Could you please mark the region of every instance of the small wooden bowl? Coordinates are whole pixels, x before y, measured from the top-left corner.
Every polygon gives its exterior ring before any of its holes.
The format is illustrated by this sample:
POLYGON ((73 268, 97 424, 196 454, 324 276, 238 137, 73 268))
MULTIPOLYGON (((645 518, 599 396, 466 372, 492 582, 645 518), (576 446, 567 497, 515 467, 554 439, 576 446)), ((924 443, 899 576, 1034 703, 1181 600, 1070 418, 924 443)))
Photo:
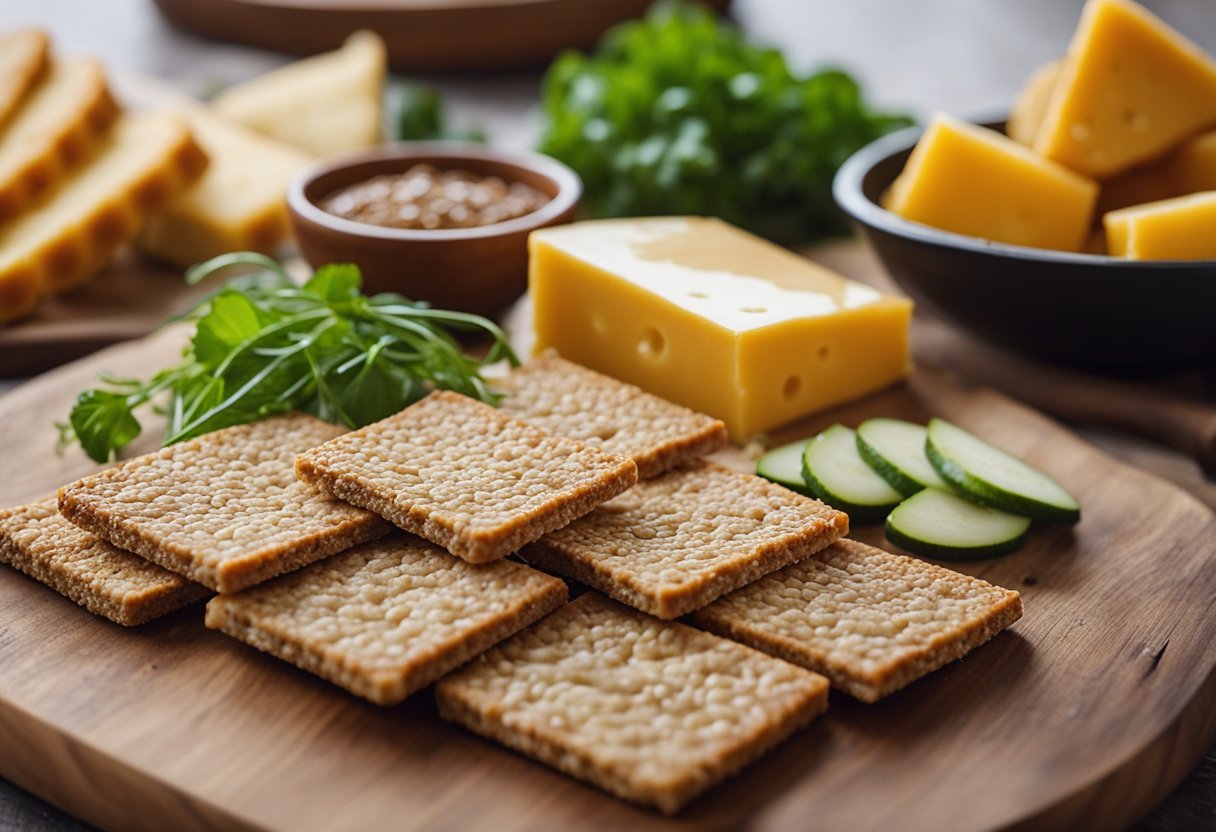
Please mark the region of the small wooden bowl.
POLYGON ((527 238, 532 230, 571 221, 583 190, 578 176, 564 164, 541 154, 492 150, 481 145, 444 142, 404 142, 320 163, 299 173, 288 189, 288 208, 300 253, 315 268, 327 263, 355 263, 362 270, 365 293, 397 292, 411 299, 429 302, 433 307, 492 316, 504 310, 527 289, 527 238), (323 210, 318 203, 340 188, 383 174, 403 173, 420 162, 442 169, 458 169, 528 184, 551 198, 535 212, 512 220, 473 228, 423 230, 388 228, 343 218, 323 210))

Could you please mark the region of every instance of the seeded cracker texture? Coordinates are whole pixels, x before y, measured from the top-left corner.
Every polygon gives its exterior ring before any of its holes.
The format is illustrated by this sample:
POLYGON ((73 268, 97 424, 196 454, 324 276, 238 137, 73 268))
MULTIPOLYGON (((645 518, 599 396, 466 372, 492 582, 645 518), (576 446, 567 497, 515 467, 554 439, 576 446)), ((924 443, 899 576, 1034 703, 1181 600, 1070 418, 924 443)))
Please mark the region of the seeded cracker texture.
POLYGON ((54 496, 31 504, 0 511, 0 559, 96 614, 125 626, 140 625, 208 595, 207 589, 129 552, 119 549, 59 516, 54 496))
POLYGON ((675 622, 663 622, 631 611, 594 593, 589 593, 476 659, 435 686, 440 715, 625 799, 651 805, 669 814, 781 742, 827 708, 828 682, 822 676, 675 622))
POLYGON ((568 597, 564 582, 509 560, 480 565, 469 564, 412 535, 396 534, 334 556, 297 572, 233 595, 217 596, 208 604, 205 624, 305 669, 379 705, 394 704, 471 658, 563 605, 568 597))
POLYGON ((635 462, 541 430, 473 399, 454 393, 439 390, 399 413, 298 456, 295 472, 302 480, 337 497, 368 509, 474 564, 499 559, 548 532, 565 525, 630 487, 638 479, 635 462))
POLYGON ((969 652, 1018 620, 1023 613, 1019 594, 914 558, 894 554, 851 540, 841 540, 817 555, 764 578, 725 597, 692 615, 692 623, 823 674, 838 688, 863 701, 873 703, 969 652))
POLYGON ((303 414, 291 414, 219 431, 163 449, 85 478, 60 490, 59 510, 69 520, 117 545, 220 592, 234 592, 384 534, 392 527, 373 514, 314 491, 294 478, 294 456, 342 433, 344 429, 303 414))
POLYGON ((632 607, 665 619, 676 618, 766 574, 815 553, 848 532, 848 516, 819 502, 754 476, 702 461, 645 481, 585 517, 524 548, 520 555, 527 561, 593 587, 632 607))
POLYGON ((549 351, 523 365, 497 384, 507 392, 500 406, 503 411, 526 420, 551 433, 575 439, 609 452, 633 458, 643 479, 718 450, 729 441, 725 423, 653 395, 638 388, 563 359, 549 351))

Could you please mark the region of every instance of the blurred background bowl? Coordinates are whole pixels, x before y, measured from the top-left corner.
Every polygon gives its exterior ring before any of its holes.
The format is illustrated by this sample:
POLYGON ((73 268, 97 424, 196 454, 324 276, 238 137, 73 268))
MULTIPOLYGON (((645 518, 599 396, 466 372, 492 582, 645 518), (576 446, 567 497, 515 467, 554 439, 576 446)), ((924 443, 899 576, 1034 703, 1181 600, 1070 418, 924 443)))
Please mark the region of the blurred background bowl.
POLYGON ((288 188, 288 205, 297 246, 312 267, 334 262, 355 263, 362 269, 365 293, 396 292, 414 300, 426 300, 434 307, 492 316, 506 309, 527 287, 527 238, 532 230, 571 221, 583 190, 578 176, 564 164, 542 154, 493 150, 482 145, 450 142, 403 142, 319 163, 300 173, 288 188), (471 228, 425 230, 390 228, 346 219, 319 208, 319 202, 337 190, 379 175, 403 173, 416 164, 429 164, 440 170, 461 170, 533 186, 551 199, 531 214, 503 222, 471 228))
MULTIPOLYGON (((978 337, 1034 357, 1067 364, 1116 371, 1143 372, 1216 359, 1216 261, 1136 261, 1097 255, 1035 249, 993 242, 949 232, 906 220, 882 208, 877 200, 899 174, 923 129, 916 127, 890 134, 857 151, 839 170, 834 181, 834 196, 841 209, 855 222, 897 284, 926 310, 978 337)), ((1002 121, 984 124, 1003 131, 1002 121)))

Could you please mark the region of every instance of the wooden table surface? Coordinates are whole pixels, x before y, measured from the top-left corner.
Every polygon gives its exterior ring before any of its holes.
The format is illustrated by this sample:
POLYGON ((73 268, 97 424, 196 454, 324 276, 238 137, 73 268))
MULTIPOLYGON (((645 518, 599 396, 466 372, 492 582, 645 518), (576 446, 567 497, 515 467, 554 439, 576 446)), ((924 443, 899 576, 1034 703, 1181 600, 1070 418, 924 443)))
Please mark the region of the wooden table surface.
MULTIPOLYGON (((998 112, 1008 106, 1023 79, 1038 65, 1064 51, 1083 0, 923 0, 904 4, 889 0, 734 0, 734 16, 755 37, 782 47, 797 68, 808 69, 825 64, 842 65, 860 77, 872 99, 884 106, 902 108, 921 118, 940 108, 966 117, 998 112)), ((103 3, 82 3, 77 0, 42 0, 37 4, 0 3, 0 29, 37 23, 48 28, 62 54, 98 54, 112 70, 157 76, 198 94, 282 64, 284 56, 201 39, 173 30, 158 15, 150 0, 107 0, 103 3)), ((530 144, 536 130, 537 72, 430 79, 447 94, 449 111, 458 125, 484 127, 497 144, 520 147, 530 144)), ((1141 831, 1216 828, 1216 749, 1172 796, 1134 828, 1141 831)), ((1118 456, 1177 483, 1216 507, 1216 486, 1187 458, 1144 441, 1105 431, 1081 428, 1082 436, 1118 456)), ((0 780, 0 832, 58 832, 88 828, 11 785, 0 780)), ((1148 0, 1144 3, 1207 49, 1216 51, 1216 9, 1206 0, 1148 0)), ((0 381, 0 395, 14 384, 14 380, 0 381)))

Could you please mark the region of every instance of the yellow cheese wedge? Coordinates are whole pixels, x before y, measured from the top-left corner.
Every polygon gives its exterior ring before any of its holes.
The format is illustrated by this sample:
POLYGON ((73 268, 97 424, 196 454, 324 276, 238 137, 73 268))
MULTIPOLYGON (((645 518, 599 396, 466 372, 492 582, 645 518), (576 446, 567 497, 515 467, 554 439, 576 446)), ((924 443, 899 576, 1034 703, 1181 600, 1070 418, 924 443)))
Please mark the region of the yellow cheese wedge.
POLYGON ((1150 202, 1154 202, 1201 191, 1216 190, 1216 131, 1209 131, 1189 139, 1163 159, 1133 169, 1103 182, 1098 202, 1097 213, 1101 215, 1111 211, 1150 202))
POLYGON ((123 243, 132 239, 146 216, 196 179, 206 165, 206 157, 180 118, 164 113, 144 113, 121 117, 94 158, 39 204, 0 230, 0 322, 31 312, 38 296, 69 289, 101 268, 123 243))
POLYGON ((360 149, 382 142, 382 97, 387 65, 387 51, 383 40, 372 31, 358 31, 351 35, 340 49, 301 60, 223 91, 211 103, 217 113, 270 137, 298 147, 317 157, 360 149))
POLYGON ((885 207, 906 219, 961 234, 1017 245, 1071 251, 1080 251, 1089 232, 1098 184, 1035 154, 1032 150, 994 131, 939 114, 934 117, 883 201, 885 207))
POLYGON ((85 162, 102 141, 108 129, 120 111, 110 93, 101 63, 92 59, 74 59, 54 63, 0 135, 0 220, 7 220, 26 208, 36 197, 49 190, 75 167, 85 162))
POLYGON ((1027 146, 1033 146, 1041 124, 1045 116, 1056 85, 1064 69, 1065 58, 1059 58, 1040 67, 1027 81, 1017 98, 1006 124, 1006 134, 1011 138, 1027 146))
POLYGON ((720 221, 701 218, 652 218, 585 222, 535 231, 530 238, 529 288, 533 302, 538 352, 552 347, 567 358, 724 421, 736 441, 797 418, 884 387, 903 377, 909 371, 908 328, 913 304, 908 300, 887 296, 720 221))
POLYGON ((178 112, 187 120, 195 137, 211 161, 201 178, 148 220, 136 243, 143 252, 183 268, 229 251, 257 251, 271 255, 290 233, 285 197, 287 186, 294 174, 307 165, 311 157, 296 148, 268 138, 201 108, 184 108, 178 112))
POLYGON ((44 31, 36 29, 24 29, 7 33, 0 37, 0 125, 4 124, 14 113, 49 64, 49 39, 44 31))
POLYGON ((1090 177, 1108 177, 1159 155, 1188 136, 1216 122, 1216 62, 1145 9, 1129 0, 1088 0, 1068 51, 1068 60, 1055 89, 1034 145, 1039 153, 1090 177))
POLYGON ((1133 259, 1176 260, 1216 259, 1216 191, 1209 191, 1110 212, 1103 217, 1109 254, 1133 259))

